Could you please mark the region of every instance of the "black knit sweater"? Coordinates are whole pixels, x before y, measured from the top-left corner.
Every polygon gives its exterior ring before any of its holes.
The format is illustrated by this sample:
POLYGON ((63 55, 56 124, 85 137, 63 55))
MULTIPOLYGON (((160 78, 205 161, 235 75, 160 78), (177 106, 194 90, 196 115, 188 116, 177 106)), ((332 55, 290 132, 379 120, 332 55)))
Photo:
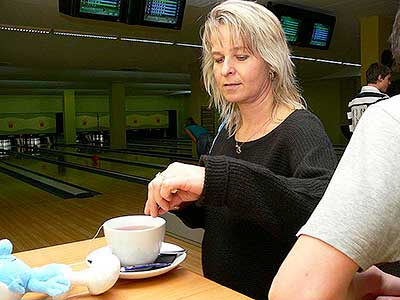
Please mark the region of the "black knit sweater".
POLYGON ((221 130, 210 156, 202 156, 201 162, 205 167, 205 187, 202 201, 176 213, 189 227, 203 227, 205 231, 202 248, 202 259, 204 276, 256 299, 267 299, 267 293, 274 276, 295 241, 295 234, 306 221, 324 193, 337 162, 332 146, 319 120, 311 113, 305 110, 297 110, 272 131, 260 139, 243 144, 241 154, 235 153, 235 141, 233 137, 229 138, 226 130, 221 130))

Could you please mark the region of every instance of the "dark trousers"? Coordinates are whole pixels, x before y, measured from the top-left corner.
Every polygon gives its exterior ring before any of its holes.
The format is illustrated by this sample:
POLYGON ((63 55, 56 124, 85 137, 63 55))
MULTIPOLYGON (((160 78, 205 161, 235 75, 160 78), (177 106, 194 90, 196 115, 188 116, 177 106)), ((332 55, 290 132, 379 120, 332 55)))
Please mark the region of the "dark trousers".
POLYGON ((214 138, 212 134, 207 133, 200 136, 197 140, 197 153, 199 157, 204 154, 208 154, 214 138))

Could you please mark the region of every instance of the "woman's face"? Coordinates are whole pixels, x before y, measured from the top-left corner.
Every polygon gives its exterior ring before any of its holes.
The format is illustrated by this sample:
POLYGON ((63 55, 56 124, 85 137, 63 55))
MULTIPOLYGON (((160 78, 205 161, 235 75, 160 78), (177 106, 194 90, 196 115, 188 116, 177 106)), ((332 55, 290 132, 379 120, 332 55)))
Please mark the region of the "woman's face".
POLYGON ((241 41, 237 41, 237 44, 231 44, 231 36, 229 30, 226 25, 221 25, 219 28, 221 40, 214 36, 211 39, 212 53, 214 59, 213 72, 218 86, 226 101, 239 103, 253 103, 254 101, 266 99, 271 87, 271 82, 269 76, 269 68, 266 62, 257 54, 253 54, 247 49, 245 49, 241 41))

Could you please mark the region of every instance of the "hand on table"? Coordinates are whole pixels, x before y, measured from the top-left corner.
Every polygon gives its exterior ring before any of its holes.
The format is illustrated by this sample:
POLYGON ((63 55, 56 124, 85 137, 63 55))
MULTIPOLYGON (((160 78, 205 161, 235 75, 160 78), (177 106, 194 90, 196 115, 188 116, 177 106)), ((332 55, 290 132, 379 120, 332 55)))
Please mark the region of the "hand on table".
POLYGON ((188 202, 195 201, 199 198, 203 191, 205 175, 205 168, 203 167, 175 162, 168 166, 166 170, 161 173, 157 174, 155 178, 148 184, 148 198, 145 206, 144 213, 151 216, 156 217, 178 206, 183 202, 188 202))

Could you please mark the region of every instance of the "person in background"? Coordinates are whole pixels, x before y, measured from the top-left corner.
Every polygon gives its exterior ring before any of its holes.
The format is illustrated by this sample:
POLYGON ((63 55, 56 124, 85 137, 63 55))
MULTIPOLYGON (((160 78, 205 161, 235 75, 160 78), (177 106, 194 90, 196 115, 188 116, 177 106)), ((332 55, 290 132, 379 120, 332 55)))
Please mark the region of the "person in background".
POLYGON ((197 124, 192 117, 190 117, 185 120, 185 125, 184 129, 185 133, 189 135, 191 139, 196 145, 196 147, 197 153, 199 157, 204 154, 208 154, 214 138, 212 134, 209 133, 207 129, 197 124))
MULTIPOLYGON (((400 278, 388 274, 373 266, 381 263, 400 261, 400 182, 398 175, 400 164, 400 95, 389 99, 370 106, 363 115, 343 155, 323 198, 307 222, 298 233, 299 238, 282 265, 273 282, 269 295, 270 300, 344 300, 367 300, 372 299, 381 300, 400 299, 400 278)), ((391 37, 392 50, 396 62, 400 63, 400 8, 396 16, 391 37)))
POLYGON ((391 79, 392 73, 391 69, 387 66, 383 64, 379 63, 374 63, 369 66, 366 72, 367 85, 363 86, 359 94, 354 99, 349 102, 348 106, 349 112, 347 113, 347 117, 350 123, 349 128, 350 132, 353 133, 362 115, 369 105, 371 105, 383 100, 389 99, 389 97, 386 93, 391 83, 391 79))
POLYGON ((250 1, 228 0, 212 9, 205 23, 202 38, 203 47, 202 68, 204 83, 214 106, 219 110, 224 126, 219 132, 210 154, 201 156, 200 166, 178 163, 174 163, 150 182, 144 212, 155 217, 168 211, 174 212, 184 223, 193 228, 200 227, 205 229, 202 245, 202 264, 205 277, 256 299, 267 299, 267 289, 284 258, 295 241, 295 234, 308 218, 324 193, 337 162, 332 146, 319 119, 307 110, 297 87, 289 49, 280 22, 273 13, 263 6, 250 1))

